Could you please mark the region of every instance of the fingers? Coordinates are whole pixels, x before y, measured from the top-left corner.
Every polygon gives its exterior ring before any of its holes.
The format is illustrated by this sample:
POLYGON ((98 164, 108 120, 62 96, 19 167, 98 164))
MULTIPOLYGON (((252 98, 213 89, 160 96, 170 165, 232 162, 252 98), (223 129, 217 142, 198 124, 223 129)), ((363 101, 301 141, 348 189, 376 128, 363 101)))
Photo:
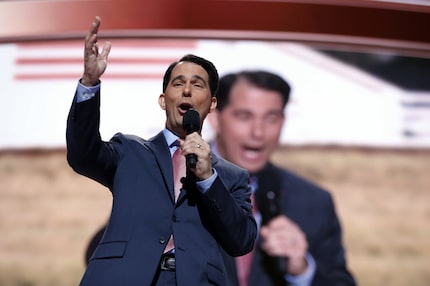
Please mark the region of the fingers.
POLYGON ((100 27, 101 19, 99 16, 95 16, 94 20, 92 24, 92 30, 93 34, 97 34, 99 27, 100 27))
MULTIPOLYGON (((86 55, 92 54, 93 55, 98 56, 99 54, 98 39, 98 33, 101 22, 100 16, 96 16, 93 21, 90 29, 88 33, 85 38, 85 47, 86 55)), ((107 57, 110 51, 111 46, 111 42, 106 42, 103 48, 102 53, 101 55, 103 59, 107 59, 107 57)))
POLYGON ((192 169, 194 173, 198 178, 203 180, 209 178, 213 173, 212 167, 210 145, 205 141, 201 137, 196 131, 194 133, 187 135, 185 139, 181 141, 181 152, 183 155, 194 154, 196 155, 198 160, 197 163, 196 168, 192 169))
POLYGON ((101 52, 99 51, 98 40, 98 33, 101 22, 100 17, 96 16, 93 21, 90 29, 88 33, 85 38, 84 61, 84 72, 81 81, 82 84, 86 86, 92 86, 98 83, 99 79, 104 72, 107 66, 107 61, 111 48, 111 43, 106 41, 101 52))
MULTIPOLYGON (((90 30, 86 38, 86 46, 87 50, 90 50, 94 55, 99 56, 98 37, 98 33, 101 22, 101 18, 98 16, 96 16, 93 22, 90 30)), ((106 42, 103 47, 100 57, 103 60, 107 60, 109 54, 111 49, 111 44, 110 42, 106 42)))
POLYGON ((289 257, 293 256, 298 257, 304 257, 307 251, 307 243, 305 234, 302 231, 297 225, 285 216, 279 216, 274 218, 266 225, 262 227, 260 232, 263 240, 262 248, 270 255, 275 256, 285 256, 289 257))
POLYGON ((87 49, 91 50, 95 42, 96 44, 97 42, 97 36, 98 30, 100 26, 101 21, 100 17, 96 16, 92 23, 91 27, 88 33, 85 38, 86 49, 87 49))
POLYGON ((185 155, 193 153, 193 154, 205 156, 205 155, 209 156, 210 154, 210 146, 207 142, 202 139, 200 135, 196 132, 193 133, 186 136, 185 140, 182 140, 181 147, 182 153, 185 155))
POLYGON ((102 53, 100 55, 101 59, 105 60, 106 61, 107 61, 109 53, 110 53, 111 47, 111 42, 106 42, 103 47, 102 53))
POLYGON ((101 20, 99 16, 96 16, 94 19, 90 28, 90 30, 87 36, 87 37, 89 40, 92 36, 97 35, 98 31, 100 26, 101 20))

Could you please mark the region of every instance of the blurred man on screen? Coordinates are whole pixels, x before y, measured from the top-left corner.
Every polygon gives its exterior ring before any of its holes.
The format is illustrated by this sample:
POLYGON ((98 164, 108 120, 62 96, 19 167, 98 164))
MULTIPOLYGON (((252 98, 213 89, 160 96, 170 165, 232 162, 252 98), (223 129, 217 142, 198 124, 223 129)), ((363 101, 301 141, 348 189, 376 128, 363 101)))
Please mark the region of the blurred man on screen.
POLYGON ((235 259, 226 255, 230 278, 236 285, 247 286, 311 285, 318 286, 355 285, 354 279, 347 269, 342 239, 341 226, 336 214, 333 201, 329 192, 289 171, 281 168, 270 162, 273 151, 278 147, 280 134, 285 120, 284 110, 289 100, 290 92, 290 85, 278 75, 265 71, 254 70, 227 74, 221 78, 217 96, 218 100, 217 110, 208 117, 216 135, 212 148, 215 153, 249 171, 254 191, 253 197, 255 216, 260 225, 260 231, 254 251, 247 255, 235 259))

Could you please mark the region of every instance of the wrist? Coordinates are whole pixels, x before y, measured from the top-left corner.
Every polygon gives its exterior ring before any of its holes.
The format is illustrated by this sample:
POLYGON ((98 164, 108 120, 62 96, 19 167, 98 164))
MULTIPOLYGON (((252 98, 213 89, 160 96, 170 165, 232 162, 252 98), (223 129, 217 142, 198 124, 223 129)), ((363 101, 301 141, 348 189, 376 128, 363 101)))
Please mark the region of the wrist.
POLYGON ((100 82, 98 78, 97 80, 91 79, 91 78, 84 75, 83 76, 80 80, 80 83, 85 86, 88 87, 96 86, 96 85, 100 82))
POLYGON ((201 181, 206 180, 213 176, 214 174, 213 168, 212 170, 211 168, 210 172, 203 173, 202 175, 197 177, 198 180, 201 181))
POLYGON ((289 260, 288 267, 288 273, 291 275, 295 276, 303 274, 307 269, 308 268, 308 264, 306 259, 304 258, 294 259, 290 258, 289 260))

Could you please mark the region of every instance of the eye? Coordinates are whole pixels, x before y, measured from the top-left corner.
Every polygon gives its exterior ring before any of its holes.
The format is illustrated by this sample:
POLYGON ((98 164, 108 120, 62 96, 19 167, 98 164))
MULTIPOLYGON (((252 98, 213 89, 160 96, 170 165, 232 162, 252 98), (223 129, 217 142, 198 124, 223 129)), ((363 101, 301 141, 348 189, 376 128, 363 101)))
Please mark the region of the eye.
POLYGON ((239 112, 235 112, 234 115, 235 118, 241 121, 246 121, 251 119, 252 118, 252 114, 248 112, 244 111, 237 111, 239 112))
POLYGON ((203 89, 205 85, 204 84, 201 80, 194 80, 190 83, 194 86, 193 87, 201 89, 202 87, 203 89))
POLYGON ((282 114, 277 113, 274 113, 266 115, 265 120, 268 123, 272 124, 276 124, 280 122, 283 118, 282 114))

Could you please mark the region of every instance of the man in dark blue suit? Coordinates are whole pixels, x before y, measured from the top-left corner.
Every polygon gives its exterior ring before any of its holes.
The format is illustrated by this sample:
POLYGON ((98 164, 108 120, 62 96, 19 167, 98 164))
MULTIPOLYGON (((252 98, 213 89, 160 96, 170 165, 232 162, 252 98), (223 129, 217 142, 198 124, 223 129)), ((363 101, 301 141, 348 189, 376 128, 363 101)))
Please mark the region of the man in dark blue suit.
POLYGON ((333 200, 329 192, 289 171, 281 168, 270 162, 273 151, 278 147, 280 134, 285 120, 284 111, 290 95, 290 87, 286 81, 276 74, 264 71, 244 71, 226 75, 220 79, 217 110, 210 115, 209 119, 215 131, 216 137, 212 150, 226 159, 248 170, 252 177, 256 210, 255 216, 260 226, 260 234, 257 240, 255 250, 249 255, 235 259, 225 255, 231 281, 236 281, 235 285, 248 286, 312 285, 317 286, 355 285, 354 279, 347 268, 342 240, 341 226, 335 211, 333 200), (247 259, 250 264, 246 266, 247 259))
POLYGON ((91 257, 80 285, 116 285, 184 285, 228 285, 226 270, 222 254, 225 252, 232 256, 242 256, 252 250, 257 233, 257 228, 252 213, 248 172, 213 154, 208 143, 203 140, 200 134, 202 124, 208 113, 215 110, 217 102, 218 72, 211 62, 193 55, 187 55, 167 68, 163 81, 163 91, 158 100, 160 106, 166 113, 166 128, 149 140, 135 136, 118 133, 108 142, 102 140, 99 132, 100 114, 100 79, 106 68, 111 45, 107 41, 100 53, 96 43, 100 20, 97 16, 85 40, 84 59, 84 73, 78 84, 67 122, 67 158, 70 165, 75 171, 104 185, 112 192, 113 198, 112 212, 102 238, 91 257), (173 156, 184 161, 190 155, 197 159, 196 165, 187 167, 182 183, 174 183, 173 156), (183 127, 183 118, 191 109, 198 112, 197 130, 185 131, 183 127))

